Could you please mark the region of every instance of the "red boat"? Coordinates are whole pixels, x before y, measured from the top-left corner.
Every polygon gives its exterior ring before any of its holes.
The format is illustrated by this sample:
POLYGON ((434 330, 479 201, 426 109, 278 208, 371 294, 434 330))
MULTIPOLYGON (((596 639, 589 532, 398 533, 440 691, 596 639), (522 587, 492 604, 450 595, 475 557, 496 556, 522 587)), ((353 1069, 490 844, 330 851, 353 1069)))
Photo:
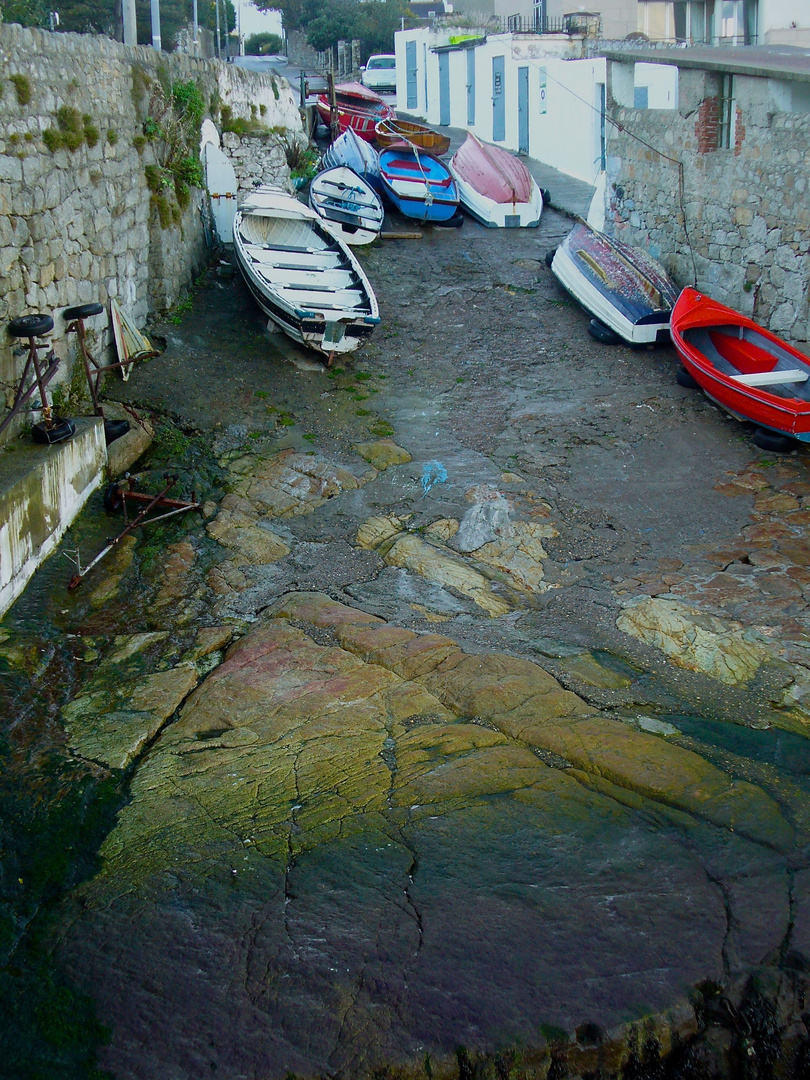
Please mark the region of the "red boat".
MULTIPOLYGON (((359 83, 348 83, 335 86, 334 90, 338 124, 341 134, 350 128, 363 139, 369 142, 374 141, 377 122, 393 118, 394 112, 383 98, 359 83)), ((322 93, 317 100, 317 109, 322 122, 328 126, 332 123, 332 117, 328 93, 322 93)))
POLYGON ((682 291, 671 313, 670 333, 687 372, 706 394, 732 415, 752 422, 764 429, 754 440, 767 449, 784 449, 776 444, 780 435, 810 443, 810 359, 791 345, 746 317, 690 288, 682 291))

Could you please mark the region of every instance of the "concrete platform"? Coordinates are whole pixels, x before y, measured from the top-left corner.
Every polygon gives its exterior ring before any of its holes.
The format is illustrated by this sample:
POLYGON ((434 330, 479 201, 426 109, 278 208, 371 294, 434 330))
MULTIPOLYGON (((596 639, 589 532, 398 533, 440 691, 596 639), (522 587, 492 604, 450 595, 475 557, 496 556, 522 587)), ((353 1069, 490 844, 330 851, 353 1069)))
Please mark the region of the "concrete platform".
POLYGON ((107 462, 103 420, 97 417, 76 419, 77 432, 68 442, 49 447, 18 439, 0 452, 0 618, 22 592, 38 567, 53 551, 91 494, 101 483, 107 462))

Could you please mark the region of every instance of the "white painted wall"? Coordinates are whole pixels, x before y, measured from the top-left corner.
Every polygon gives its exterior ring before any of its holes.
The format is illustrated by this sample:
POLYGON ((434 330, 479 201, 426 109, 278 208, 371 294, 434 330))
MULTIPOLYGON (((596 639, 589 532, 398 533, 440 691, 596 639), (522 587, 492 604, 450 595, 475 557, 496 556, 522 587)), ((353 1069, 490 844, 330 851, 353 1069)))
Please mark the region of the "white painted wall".
POLYGON ((634 87, 647 87, 648 95, 647 108, 652 109, 676 109, 678 105, 678 68, 673 65, 667 65, 636 63, 634 67, 634 87))
MULTIPOLYGON (((529 68, 529 156, 592 185, 599 170, 599 138, 598 87, 606 81, 605 59, 566 59, 579 45, 564 36, 492 35, 474 49, 476 105, 474 125, 469 126, 484 142, 493 142, 493 57, 504 56, 505 139, 498 144, 517 152, 519 145, 518 114, 518 68, 529 68), (546 112, 541 111, 541 71, 545 72, 546 112)), ((407 109, 406 42, 416 41, 418 105, 415 114, 432 126, 439 126, 439 55, 431 49, 449 42, 451 36, 465 31, 451 28, 437 32, 421 28, 397 33, 394 40, 397 59, 397 110, 414 112, 407 109)), ((449 51, 450 79, 450 126, 467 129, 467 49, 461 48, 449 51)))
POLYGON ((759 0, 759 10, 758 17, 760 37, 766 42, 766 36, 772 31, 791 28, 791 24, 795 22, 797 28, 806 30, 810 28, 810 4, 805 0, 759 0))
MULTIPOLYGON (((95 418, 77 421, 77 433, 67 442, 48 447, 33 444, 13 455, 15 459, 24 455, 24 469, 17 460, 0 470, 0 618, 23 591, 36 570, 53 551, 91 494, 102 481, 106 460, 103 420, 95 418)), ((72 575, 70 565, 65 562, 65 581, 72 575)), ((82 552, 86 564, 95 552, 82 552)))

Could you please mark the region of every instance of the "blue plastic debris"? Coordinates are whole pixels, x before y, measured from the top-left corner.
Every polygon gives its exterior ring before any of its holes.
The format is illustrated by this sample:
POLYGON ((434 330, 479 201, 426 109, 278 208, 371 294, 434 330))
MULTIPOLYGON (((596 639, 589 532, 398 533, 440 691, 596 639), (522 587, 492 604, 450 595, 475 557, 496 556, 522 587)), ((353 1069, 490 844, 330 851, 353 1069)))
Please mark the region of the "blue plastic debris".
POLYGON ((445 483, 448 478, 447 470, 441 462, 433 460, 425 463, 423 467, 423 471, 420 483, 423 489, 423 497, 426 496, 433 486, 439 483, 445 483))

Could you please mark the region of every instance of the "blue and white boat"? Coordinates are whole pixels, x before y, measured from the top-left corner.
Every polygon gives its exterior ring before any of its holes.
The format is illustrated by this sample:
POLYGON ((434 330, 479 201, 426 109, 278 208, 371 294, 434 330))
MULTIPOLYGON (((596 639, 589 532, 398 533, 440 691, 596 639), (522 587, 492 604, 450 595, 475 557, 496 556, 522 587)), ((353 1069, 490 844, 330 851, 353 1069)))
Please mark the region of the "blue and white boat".
POLYGON ((378 237, 384 220, 384 213, 380 199, 371 186, 346 166, 321 171, 310 183, 309 202, 312 208, 347 245, 356 246, 370 243, 378 237))
POLYGON ((393 204, 406 216, 426 223, 448 221, 458 212, 459 198, 457 183, 445 164, 437 157, 407 142, 399 142, 388 147, 379 154, 380 170, 384 192, 393 204))
POLYGON ((321 163, 322 170, 344 166, 350 169, 378 191, 382 190, 378 155, 376 150, 366 141, 361 138, 349 127, 345 132, 335 139, 322 156, 321 163))

